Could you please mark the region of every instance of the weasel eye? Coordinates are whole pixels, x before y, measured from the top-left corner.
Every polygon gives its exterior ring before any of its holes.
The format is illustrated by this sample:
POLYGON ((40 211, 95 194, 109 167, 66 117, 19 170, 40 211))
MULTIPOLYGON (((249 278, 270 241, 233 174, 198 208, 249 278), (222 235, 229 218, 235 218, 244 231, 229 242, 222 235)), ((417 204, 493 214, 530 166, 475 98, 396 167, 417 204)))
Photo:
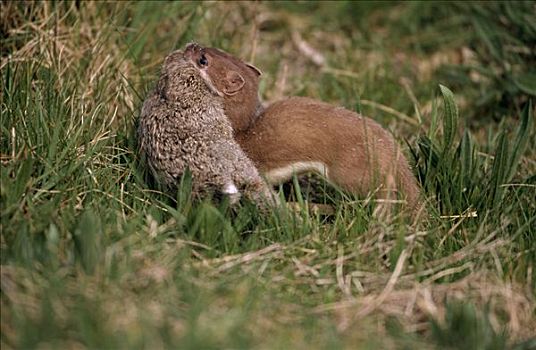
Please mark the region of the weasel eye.
POLYGON ((204 54, 203 54, 198 61, 199 65, 202 66, 206 66, 208 65, 208 61, 204 54))

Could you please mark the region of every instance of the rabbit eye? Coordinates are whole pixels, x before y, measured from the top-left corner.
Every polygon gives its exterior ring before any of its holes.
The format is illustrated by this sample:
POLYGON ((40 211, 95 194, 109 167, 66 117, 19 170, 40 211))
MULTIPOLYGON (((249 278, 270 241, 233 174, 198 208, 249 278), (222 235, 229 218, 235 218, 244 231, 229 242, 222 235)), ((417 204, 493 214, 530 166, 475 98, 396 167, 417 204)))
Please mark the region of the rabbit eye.
POLYGON ((199 58, 198 62, 200 66, 208 66, 208 61, 204 54, 199 58))

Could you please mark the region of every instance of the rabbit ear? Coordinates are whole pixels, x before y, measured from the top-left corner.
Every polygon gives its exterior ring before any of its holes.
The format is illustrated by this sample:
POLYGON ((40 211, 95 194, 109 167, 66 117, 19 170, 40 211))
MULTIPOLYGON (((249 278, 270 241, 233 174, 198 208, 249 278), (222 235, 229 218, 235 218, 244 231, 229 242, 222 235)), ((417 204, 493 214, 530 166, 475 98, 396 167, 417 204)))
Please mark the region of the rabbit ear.
POLYGON ((228 71, 224 79, 224 84, 223 93, 227 95, 233 95, 237 93, 244 87, 245 83, 245 81, 243 77, 238 72, 234 71, 228 71))
POLYGON ((246 62, 246 66, 247 66, 253 70, 258 76, 261 76, 262 74, 262 72, 256 67, 250 64, 247 64, 246 62))

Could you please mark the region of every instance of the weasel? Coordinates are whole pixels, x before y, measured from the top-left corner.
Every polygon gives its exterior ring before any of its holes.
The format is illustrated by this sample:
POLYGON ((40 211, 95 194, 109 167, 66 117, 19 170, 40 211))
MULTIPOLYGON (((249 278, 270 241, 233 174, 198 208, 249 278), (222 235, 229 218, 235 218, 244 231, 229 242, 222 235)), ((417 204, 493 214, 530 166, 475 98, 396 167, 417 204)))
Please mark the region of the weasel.
POLYGON ((387 199, 394 199, 395 195, 404 198, 413 210, 419 202, 420 191, 415 178, 411 172, 407 161, 391 135, 376 122, 346 109, 303 97, 294 97, 273 103, 261 113, 247 131, 238 133, 235 138, 269 183, 278 184, 288 180, 295 174, 307 172, 316 172, 322 175, 329 181, 344 190, 363 196, 374 192, 376 198, 387 199))

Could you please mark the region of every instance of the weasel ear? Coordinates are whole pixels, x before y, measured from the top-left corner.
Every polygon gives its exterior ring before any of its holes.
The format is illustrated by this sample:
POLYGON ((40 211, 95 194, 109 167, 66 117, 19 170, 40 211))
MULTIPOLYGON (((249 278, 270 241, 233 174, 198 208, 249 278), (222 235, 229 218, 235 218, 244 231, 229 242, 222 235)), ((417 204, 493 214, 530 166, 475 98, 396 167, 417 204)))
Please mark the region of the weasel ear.
POLYGON ((257 75, 257 76, 261 76, 262 74, 262 72, 256 67, 250 64, 248 64, 246 63, 247 66, 254 71, 257 75))
POLYGON ((237 93, 244 87, 245 83, 245 81, 243 77, 238 72, 234 71, 228 71, 224 79, 224 82, 223 93, 227 95, 233 95, 237 93))

